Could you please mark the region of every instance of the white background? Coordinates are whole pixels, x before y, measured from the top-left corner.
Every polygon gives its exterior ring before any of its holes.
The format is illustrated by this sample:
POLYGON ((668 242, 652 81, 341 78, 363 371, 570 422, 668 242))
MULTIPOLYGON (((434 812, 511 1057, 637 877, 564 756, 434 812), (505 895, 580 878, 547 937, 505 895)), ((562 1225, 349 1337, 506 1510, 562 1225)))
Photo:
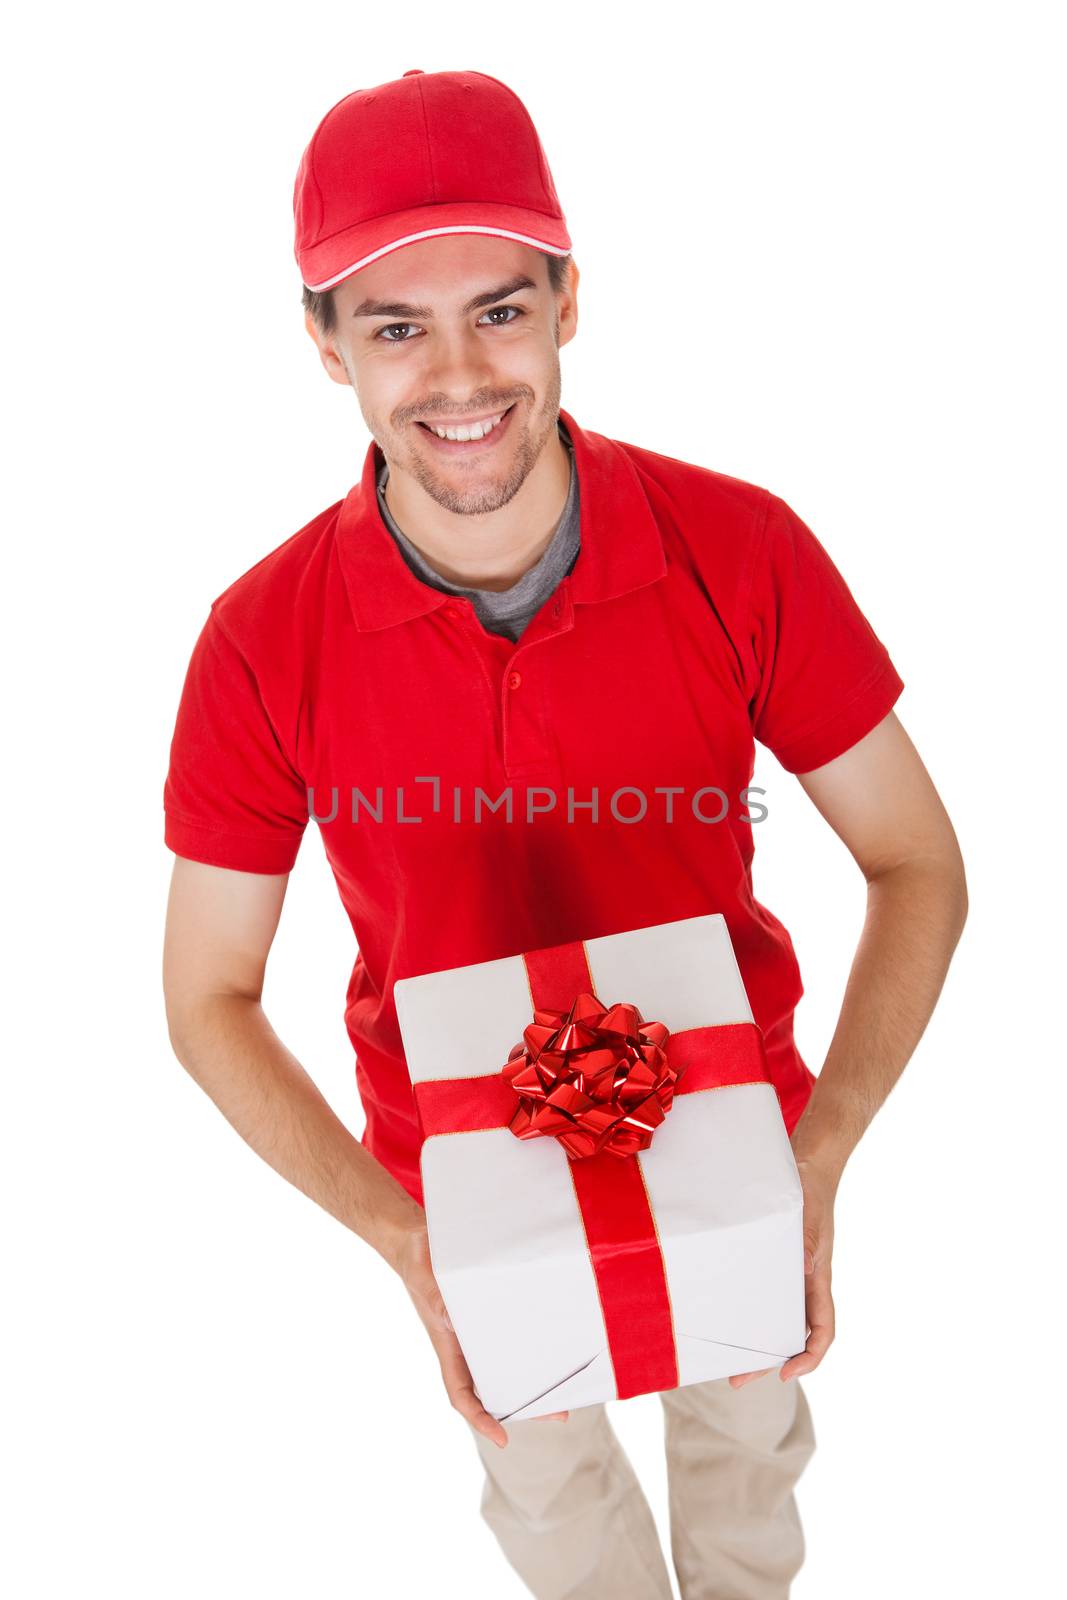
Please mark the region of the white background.
MULTIPOLYGON (((1047 1279, 1064 1223, 1054 1168, 1062 1156, 1060 662, 1063 513, 1062 123, 1062 63, 1051 6, 952 4, 475 8, 323 4, 307 10, 256 5, 26 7, 9 27, 3 90, 8 490, 5 603, 9 942, 4 1115, 7 1591, 21 1600, 102 1592, 117 1600, 455 1593, 498 1600, 525 1593, 479 1516, 481 1467, 402 1285, 375 1253, 254 1157, 174 1058, 166 1037, 159 962, 171 857, 162 843, 162 784, 185 664, 213 596, 357 481, 369 440, 353 396, 327 381, 303 326, 291 233, 292 178, 316 122, 341 95, 418 68, 484 70, 512 86, 530 109, 548 154, 581 269, 579 334, 563 353, 563 405, 587 428, 761 483, 790 501, 832 554, 906 681, 897 709, 954 818, 968 868, 972 913, 939 1007, 907 1071, 850 1161, 839 1193, 834 1274, 839 1336, 807 1387, 819 1446, 797 1492, 808 1544, 798 1600, 1048 1592, 1056 1572, 1062 1323, 1047 1279)), ((819 1069, 864 913, 863 879, 795 782, 761 750, 771 818, 757 837, 756 892, 792 931, 808 989, 796 1017, 801 1053, 819 1069)), ((267 976, 267 1014, 355 1133, 363 1128, 341 1011, 355 948, 316 831, 308 828, 267 976)), ((661 1403, 651 1396, 608 1407, 667 1537, 661 1403)))

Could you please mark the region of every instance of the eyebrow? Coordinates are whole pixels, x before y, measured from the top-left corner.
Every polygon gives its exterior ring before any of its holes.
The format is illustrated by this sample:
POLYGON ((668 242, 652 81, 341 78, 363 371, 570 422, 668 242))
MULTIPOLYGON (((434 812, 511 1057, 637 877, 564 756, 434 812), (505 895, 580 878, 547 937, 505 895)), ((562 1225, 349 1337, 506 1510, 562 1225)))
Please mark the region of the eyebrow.
MULTIPOLYGON (((431 308, 415 306, 407 303, 387 301, 376 301, 368 299, 360 303, 352 313, 352 317, 405 317, 431 319, 434 314, 431 308)), ((487 306, 525 289, 537 289, 535 281, 525 274, 520 274, 503 284, 474 296, 460 309, 462 314, 487 306)))

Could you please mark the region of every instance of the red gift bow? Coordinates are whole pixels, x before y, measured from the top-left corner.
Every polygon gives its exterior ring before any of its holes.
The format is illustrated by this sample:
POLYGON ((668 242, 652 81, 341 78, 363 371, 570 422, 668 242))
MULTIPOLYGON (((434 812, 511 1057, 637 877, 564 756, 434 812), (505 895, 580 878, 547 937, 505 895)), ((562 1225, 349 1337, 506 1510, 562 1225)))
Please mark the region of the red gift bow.
POLYGON ((659 1021, 645 1021, 636 1005, 620 1002, 607 1007, 589 990, 578 993, 568 1011, 535 1007, 534 1021, 525 1027, 523 1041, 514 1046, 502 1071, 520 1100, 508 1127, 519 1139, 554 1136, 571 1159, 587 1159, 601 1151, 626 1159, 650 1146, 654 1132, 670 1110, 679 1073, 669 1062, 666 1052, 670 1031, 659 1021))
MULTIPOLYGON (((590 1156, 565 1163, 572 1179, 600 1299, 617 1394, 620 1399, 679 1387, 677 1354, 666 1271, 640 1160, 620 1160, 603 1148, 590 1156)), ((675 1077, 674 1096, 733 1085, 770 1082, 759 1025, 751 1022, 676 1030, 668 1034, 665 1051, 675 1077)), ((425 1080, 412 1085, 423 1141, 433 1136, 510 1127, 515 1111, 515 1091, 503 1072, 475 1077, 425 1080)), ((574 997, 594 990, 584 943, 570 943, 523 954, 535 1011, 569 1011, 574 997)))

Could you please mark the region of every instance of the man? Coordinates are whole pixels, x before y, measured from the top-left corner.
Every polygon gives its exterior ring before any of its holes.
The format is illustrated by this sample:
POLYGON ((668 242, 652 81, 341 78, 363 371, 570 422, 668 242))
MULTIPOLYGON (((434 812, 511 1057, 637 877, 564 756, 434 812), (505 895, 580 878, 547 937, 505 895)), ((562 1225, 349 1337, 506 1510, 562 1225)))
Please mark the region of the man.
POLYGON ((397 978, 712 911, 725 915, 803 1181, 808 1341, 779 1368, 664 1392, 673 1560, 683 1596, 784 1597, 804 1552, 793 1487, 815 1444, 800 1377, 819 1365, 834 1335, 830 1272, 834 1200, 844 1163, 904 1067, 932 1011, 967 913, 964 871, 953 830, 926 771, 892 709, 904 684, 824 549, 785 502, 757 486, 592 433, 561 408, 559 349, 576 334, 578 270, 546 160, 525 107, 497 80, 475 72, 410 73, 345 98, 320 123, 300 165, 294 200, 307 326, 328 376, 353 390, 372 438, 359 483, 215 598, 185 676, 165 789, 166 841, 176 855, 164 952, 167 1011, 175 1053, 244 1138, 285 1177, 375 1247, 400 1275, 431 1338, 451 1402, 469 1423, 487 1473, 482 1511, 529 1590, 539 1596, 669 1596, 670 1582, 650 1511, 601 1405, 502 1427, 481 1406, 430 1266, 418 1164, 419 1136, 392 995, 397 978), (745 803, 756 738, 772 749, 851 852, 868 882, 868 911, 836 1032, 817 1080, 799 1057, 791 1030, 801 984, 788 933, 752 896, 752 812, 745 803), (265 965, 308 816, 314 814, 359 946, 345 1008, 367 1128, 355 1142, 271 1028, 260 1004, 265 965))

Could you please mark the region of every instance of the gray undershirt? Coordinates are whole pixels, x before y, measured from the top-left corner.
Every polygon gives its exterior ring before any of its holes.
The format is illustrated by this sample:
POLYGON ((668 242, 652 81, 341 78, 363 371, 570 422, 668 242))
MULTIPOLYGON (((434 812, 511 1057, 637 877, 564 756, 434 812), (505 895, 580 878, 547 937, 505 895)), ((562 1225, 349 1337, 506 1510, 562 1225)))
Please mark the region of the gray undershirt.
POLYGON ((388 464, 383 461, 377 481, 378 503, 383 519, 411 570, 423 582, 441 591, 469 598, 479 621, 486 630, 517 641, 528 623, 572 568, 580 551, 579 485, 572 444, 563 423, 558 422, 559 436, 571 455, 571 476, 567 501, 552 538, 537 562, 508 589, 496 591, 465 586, 446 579, 430 565, 417 547, 398 527, 386 504, 385 493, 389 473, 388 464))

